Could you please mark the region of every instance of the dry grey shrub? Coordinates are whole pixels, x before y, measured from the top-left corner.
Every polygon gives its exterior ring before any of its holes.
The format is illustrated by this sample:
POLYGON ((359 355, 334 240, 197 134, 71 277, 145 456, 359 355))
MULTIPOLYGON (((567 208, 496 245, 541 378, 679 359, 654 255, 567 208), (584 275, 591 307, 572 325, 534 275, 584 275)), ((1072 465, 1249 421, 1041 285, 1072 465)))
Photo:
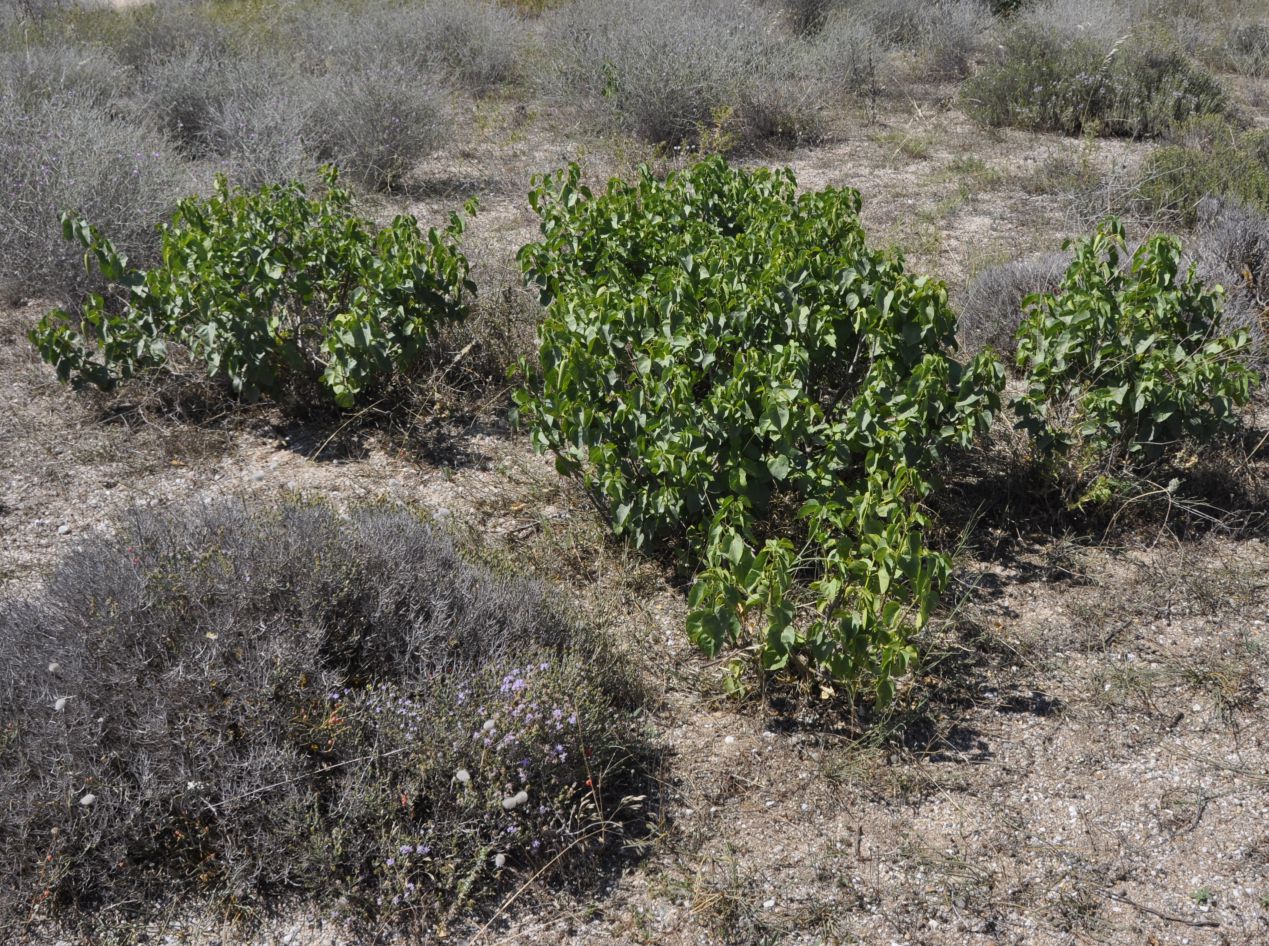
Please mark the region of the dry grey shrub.
POLYGON ((1245 75, 1262 78, 1269 76, 1269 22, 1247 22, 1235 26, 1226 39, 1225 49, 1227 60, 1234 70, 1245 75))
POLYGON ((71 921, 118 903, 143 904, 142 913, 180 895, 207 897, 248 913, 283 896, 346 904, 375 917, 433 922, 541 869, 542 879, 576 874, 605 848, 595 827, 603 812, 607 845, 616 848, 642 815, 622 798, 640 787, 643 745, 630 713, 639 695, 603 638, 571 622, 548 603, 544 588, 466 563, 450 540, 407 511, 371 507, 343 517, 324 507, 288 503, 278 506, 224 505, 132 514, 113 537, 94 537, 66 557, 41 590, 0 604, 0 929, 54 915, 71 921), (532 803, 505 805, 523 790, 532 803))
POLYGON ((1207 284, 1217 283, 1225 287, 1226 297, 1224 320, 1227 327, 1247 330, 1252 338, 1252 358, 1262 371, 1269 366, 1269 215, 1234 201, 1208 197, 1198 204, 1198 222, 1190 254, 1197 265, 1199 273, 1207 284))
POLYGON ((54 100, 68 100, 86 108, 105 109, 119 98, 119 89, 127 84, 127 71, 109 52, 93 46, 55 43, 51 44, 31 44, 8 50, 0 50, 0 99, 7 108, 34 110, 54 100))
POLYGON ((843 93, 858 97, 879 95, 890 76, 889 59, 891 49, 889 44, 880 39, 867 20, 853 15, 848 11, 839 10, 831 13, 817 33, 806 40, 802 54, 804 58, 803 73, 824 84, 831 93, 843 93))
POLYGON ((155 228, 194 181, 167 141, 156 129, 112 117, 74 93, 56 96, 30 110, 8 96, 0 97, 0 166, 6 170, 0 186, 0 292, 10 298, 33 294, 66 303, 82 298, 85 292, 98 287, 99 279, 85 270, 82 248, 63 239, 59 217, 67 210, 80 214, 110 233, 118 248, 143 266, 156 250, 155 228))
POLYGON ((368 60, 453 86, 457 90, 481 95, 518 79, 527 35, 523 21, 513 12, 490 0, 424 0, 418 3, 401 0, 374 0, 351 9, 343 2, 305 7, 294 28, 308 54, 321 70, 337 73, 364 67, 368 60))
POLYGON ((417 161, 439 148, 449 135, 449 126, 441 92, 420 78, 386 64, 368 64, 362 69, 334 72, 314 82, 307 92, 311 99, 306 112, 304 137, 317 159, 338 165, 349 177, 370 188, 387 191, 397 185, 417 161))
POLYGON ((618 126, 646 141, 675 144, 695 142, 704 130, 717 127, 743 144, 771 137, 792 138, 812 136, 817 132, 820 103, 812 88, 800 82, 792 38, 781 31, 777 16, 753 3, 722 0, 578 0, 556 12, 549 20, 551 64, 546 79, 549 93, 598 110, 618 126))
POLYGON ((824 25, 834 10, 842 4, 842 0, 783 0, 789 24, 795 33, 806 36, 818 32, 824 25))
POLYGON ((863 0, 849 6, 843 13, 866 24, 879 40, 893 47, 911 50, 916 55, 918 64, 927 73, 940 78, 956 78, 968 73, 974 55, 985 43, 994 20, 985 0, 863 0))
POLYGON ((316 164, 307 152, 303 136, 311 101, 305 85, 290 70, 267 58, 259 58, 224 47, 197 45, 177 50, 147 65, 139 80, 138 108, 154 117, 191 159, 203 160, 235 182, 250 187, 310 177, 316 164))
POLYGON ((1011 355, 1016 347, 1015 333, 1024 316, 1022 302, 1030 294, 1056 291, 1071 258, 1061 253, 1049 253, 988 267, 971 280, 967 286, 957 294, 956 301, 959 314, 958 333, 959 340, 968 353, 973 354, 990 347, 1004 355, 1011 355))

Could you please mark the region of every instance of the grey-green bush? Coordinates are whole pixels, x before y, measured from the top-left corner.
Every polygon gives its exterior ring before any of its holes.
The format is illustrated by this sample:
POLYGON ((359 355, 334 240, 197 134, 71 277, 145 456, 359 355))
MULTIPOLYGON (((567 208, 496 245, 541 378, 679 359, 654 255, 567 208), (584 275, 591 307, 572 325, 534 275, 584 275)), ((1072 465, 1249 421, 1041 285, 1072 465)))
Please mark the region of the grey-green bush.
POLYGON ((1015 334, 1024 317, 1023 300, 1030 294, 1055 291, 1060 285, 1070 257, 1057 253, 1049 253, 988 267, 974 277, 955 299, 958 315, 958 340, 969 353, 976 353, 989 346, 1002 354, 1012 354, 1017 344, 1015 334))
POLYGON ((1210 197, 1229 199, 1269 213, 1269 129, 1245 130, 1217 117, 1190 121, 1175 129, 1166 142, 1151 153, 1141 167, 1137 187, 1137 196, 1148 212, 1167 216, 1189 226, 1196 223, 1199 203, 1210 197))
POLYGON ((193 189, 191 175, 172 152, 172 145, 154 129, 112 117, 68 94, 28 110, 9 98, 0 99, 0 166, 6 170, 0 185, 0 288, 6 296, 36 295, 60 301, 76 300, 98 284, 96 276, 86 271, 81 252, 61 237, 60 214, 70 209, 98 222, 117 237, 117 247, 142 264, 157 248, 155 228, 183 192, 193 189))
POLYGON ((372 189, 389 190, 399 183, 414 163, 438 148, 449 135, 449 125, 440 92, 421 78, 393 66, 368 63, 359 69, 335 72, 314 83, 308 94, 312 97, 306 111, 304 137, 317 159, 337 165, 351 178, 372 189))
POLYGON ((1115 37, 1086 32, 1052 31, 1024 17, 1006 33, 995 61, 966 82, 961 92, 965 109, 984 124, 1056 131, 1075 136, 1089 131, 1106 136, 1146 137, 1159 135, 1194 116, 1226 113, 1232 107, 1221 85, 1193 61, 1167 35, 1145 28, 1115 37))
POLYGON ((673 144, 694 142, 703 129, 720 124, 741 144, 770 137, 797 138, 815 134, 820 103, 809 87, 801 85, 789 37, 771 10, 748 2, 706 0, 578 0, 551 16, 549 31, 553 61, 546 81, 556 96, 582 104, 645 141, 673 144))
POLYGON ((71 921, 125 902, 144 912, 186 894, 248 911, 294 896, 423 928, 524 878, 572 877, 635 830, 642 814, 625 796, 641 794, 643 745, 631 714, 638 694, 600 636, 578 627, 549 604, 543 588, 466 563, 448 539, 406 511, 374 507, 343 517, 327 508, 288 503, 278 506, 224 505, 132 514, 112 537, 96 537, 65 558, 40 591, 0 605, 0 929, 52 917, 71 921))

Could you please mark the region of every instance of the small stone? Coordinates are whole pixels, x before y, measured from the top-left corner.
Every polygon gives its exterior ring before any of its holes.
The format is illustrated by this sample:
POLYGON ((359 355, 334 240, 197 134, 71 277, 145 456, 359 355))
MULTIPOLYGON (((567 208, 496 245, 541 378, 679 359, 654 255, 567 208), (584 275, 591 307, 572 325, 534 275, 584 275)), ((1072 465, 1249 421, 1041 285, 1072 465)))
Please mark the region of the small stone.
POLYGON ((71 526, 68 524, 61 524, 57 531, 59 535, 67 535, 71 533, 71 526))
POLYGON ((500 869, 504 867, 506 862, 506 857, 504 853, 500 853, 495 856, 494 862, 496 868, 500 869))
POLYGON ((456 772, 454 777, 456 781, 464 785, 468 785, 471 780, 470 774, 466 769, 460 768, 456 772))
POLYGON ((56 674, 60 671, 60 664, 56 661, 49 663, 48 668, 47 667, 49 673, 56 674))
POLYGON ((54 703, 54 710, 58 712, 62 711, 72 697, 58 697, 54 703))
POLYGON ((729 745, 734 744, 736 740, 734 736, 729 735, 724 738, 724 743, 729 745))
POLYGON ((85 807, 90 807, 96 802, 97 796, 92 793, 86 793, 79 801, 80 806, 85 807))
POLYGON ((528 801, 528 794, 524 789, 513 796, 507 797, 502 800, 502 807, 506 810, 510 811, 524 804, 528 801))

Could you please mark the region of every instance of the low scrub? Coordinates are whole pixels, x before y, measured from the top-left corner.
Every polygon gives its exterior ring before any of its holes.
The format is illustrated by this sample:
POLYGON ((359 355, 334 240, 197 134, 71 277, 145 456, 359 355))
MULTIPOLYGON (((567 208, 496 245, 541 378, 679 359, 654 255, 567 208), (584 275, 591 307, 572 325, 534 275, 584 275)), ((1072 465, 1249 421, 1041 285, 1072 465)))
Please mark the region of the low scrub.
POLYGON ((79 241, 116 292, 89 296, 77 314, 54 309, 30 335, 44 359, 55 366, 61 379, 106 389, 141 372, 178 368, 173 349, 183 351, 211 377, 224 380, 241 399, 302 393, 306 386, 319 385, 339 406, 348 407, 369 391, 381 391, 408 374, 421 359, 438 324, 463 317, 474 286, 468 278, 468 263, 457 245, 464 223, 454 214, 447 229, 421 232, 414 217, 399 216, 380 231, 353 213, 350 194, 339 186, 334 171, 327 171, 325 194, 310 198, 300 183, 264 187, 255 192, 230 187, 221 177, 211 198, 184 199, 162 232, 162 265, 148 271, 135 270, 106 237, 81 218, 64 217, 65 236, 79 241))
POLYGON ((1194 116, 1226 113, 1232 107, 1221 85, 1192 61, 1172 40, 1148 28, 1109 38, 1095 34, 1054 32, 1024 20, 1005 35, 997 60, 967 81, 961 93, 965 109, 975 118, 988 125, 1061 132, 1065 134, 1140 137, 1158 136, 1194 116))
POLYGON ((985 427, 998 401, 999 366, 985 358, 965 367, 951 357, 956 322, 941 283, 907 273, 900 257, 868 249, 859 222, 859 193, 831 188, 798 196, 791 171, 736 171, 716 156, 660 183, 645 171, 632 185, 615 180, 598 196, 582 185, 577 167, 537 182, 530 199, 542 219, 543 240, 520 251, 525 272, 550 309, 540 331, 540 387, 520 392, 519 405, 539 447, 554 451, 560 471, 580 478, 619 533, 644 550, 674 548, 694 576, 687 632, 710 653, 746 647, 765 670, 809 670, 851 687, 869 685, 887 699, 914 656, 909 636, 924 624, 948 576, 948 560, 925 544, 921 503, 935 459, 985 427))
POLYGON ((958 337, 968 351, 977 352, 990 347, 999 353, 1012 354, 1016 346, 1016 333, 1023 318, 1023 303, 1026 298, 1037 293, 1053 292, 1059 287, 1069 259, 1061 254, 1052 253, 987 267, 972 279, 956 299, 959 314, 958 337))
POLYGON ((1190 122, 1176 131, 1169 142, 1152 152, 1141 169, 1138 189, 1140 198, 1150 212, 1164 214, 1187 226, 1196 222, 1200 203, 1207 198, 1230 199, 1269 214, 1269 131, 1262 129, 1244 130, 1218 119, 1190 122))
POLYGON ((1018 333, 1017 362, 1027 390, 1012 403, 1020 422, 1042 454, 1060 457, 1079 483, 1150 465, 1233 432, 1259 378, 1246 363, 1250 341, 1246 330, 1228 330, 1222 318, 1222 289, 1208 289, 1192 270, 1183 272, 1181 246, 1175 238, 1160 235, 1145 242, 1126 262, 1124 230, 1113 218, 1075 248, 1075 256, 1057 291, 1027 299, 1027 316, 1018 333))
POLYGON ((525 879, 572 878, 619 842, 639 816, 634 795, 644 751, 631 713, 638 695, 605 644, 550 606, 542 588, 467 564, 447 539, 407 512, 375 507, 342 517, 326 508, 288 504, 277 507, 218 506, 133 514, 108 538, 94 538, 65 558, 42 589, 28 598, 0 601, 0 863, 5 879, 0 906, 3 927, 92 916, 107 924, 120 903, 145 913, 184 894, 248 915, 281 898, 302 898, 358 916, 434 929, 468 905, 525 879))
POLYGON ((755 5, 714 0, 577 0, 553 16, 551 84, 554 95, 579 102, 619 127, 649 142, 692 145, 711 132, 737 146, 765 139, 806 137, 817 133, 819 105, 811 91, 798 80, 792 42, 769 15, 755 5))
POLYGON ((1250 339, 1252 360, 1263 375, 1269 367, 1269 214, 1233 201, 1209 198, 1200 203, 1192 253, 1200 275, 1209 285, 1223 285, 1226 295, 1222 321, 1227 328, 1245 331, 1250 339))
POLYGON ((370 63, 359 68, 339 71, 315 81, 307 93, 311 97, 304 112, 305 139, 316 159, 337 165, 352 179, 369 188, 386 192, 397 187, 414 164, 437 149, 450 134, 440 91, 424 79, 410 72, 370 63))
POLYGON ((0 293, 9 298, 32 295, 66 302, 102 285, 97 275, 85 272, 81 249, 63 241, 58 218, 67 210, 93 218, 111 231, 121 251, 144 263, 155 259, 155 227, 171 210, 182 191, 189 189, 190 177, 167 140, 153 128, 120 120, 97 106, 92 91, 75 91, 51 96, 27 107, 18 96, 0 95, 0 165, 6 170, 0 186, 0 293))

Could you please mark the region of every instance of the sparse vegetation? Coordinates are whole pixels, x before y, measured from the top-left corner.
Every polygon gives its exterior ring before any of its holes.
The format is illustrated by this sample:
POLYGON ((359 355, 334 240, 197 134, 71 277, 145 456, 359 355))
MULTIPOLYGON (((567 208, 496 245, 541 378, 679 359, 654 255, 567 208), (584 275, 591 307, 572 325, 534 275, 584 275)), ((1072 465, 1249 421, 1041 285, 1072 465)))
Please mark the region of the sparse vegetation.
POLYGON ((1256 382, 1269 367, 1268 0, 0 0, 0 535, 0 941, 15 946, 130 946, 141 942, 688 944, 1055 942, 1259 942, 1269 917, 1264 889, 1269 495, 1268 403, 1256 382), (90 389, 75 395, 41 356, 90 389), (478 196, 480 214, 449 215, 478 196))

